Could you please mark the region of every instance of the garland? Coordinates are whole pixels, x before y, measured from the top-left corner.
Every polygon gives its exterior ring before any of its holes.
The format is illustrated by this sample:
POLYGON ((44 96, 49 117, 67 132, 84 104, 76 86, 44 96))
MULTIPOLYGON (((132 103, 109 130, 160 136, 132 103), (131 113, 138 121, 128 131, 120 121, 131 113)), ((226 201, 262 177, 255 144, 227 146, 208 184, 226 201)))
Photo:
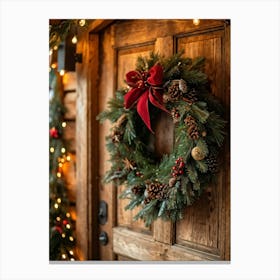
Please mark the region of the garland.
POLYGON ((97 118, 101 123, 109 119, 112 123, 111 134, 106 137, 107 148, 110 154, 111 167, 104 177, 104 183, 113 181, 118 185, 126 185, 125 191, 119 197, 129 199, 129 203, 125 208, 131 210, 138 206, 142 207, 133 219, 143 219, 147 227, 159 217, 165 220, 175 221, 183 218, 183 210, 199 198, 205 188, 213 179, 215 174, 218 170, 218 153, 223 143, 225 122, 221 117, 222 113, 222 107, 210 93, 207 78, 203 71, 205 59, 201 57, 195 59, 183 58, 181 53, 176 54, 169 58, 162 57, 158 54, 151 53, 149 57, 138 57, 135 71, 131 71, 126 74, 126 81, 128 88, 117 91, 116 97, 108 101, 108 109, 99 114, 97 118), (174 146, 171 154, 165 155, 160 159, 156 157, 151 140, 154 136, 153 126, 157 116, 162 111, 171 116, 174 123, 174 146))

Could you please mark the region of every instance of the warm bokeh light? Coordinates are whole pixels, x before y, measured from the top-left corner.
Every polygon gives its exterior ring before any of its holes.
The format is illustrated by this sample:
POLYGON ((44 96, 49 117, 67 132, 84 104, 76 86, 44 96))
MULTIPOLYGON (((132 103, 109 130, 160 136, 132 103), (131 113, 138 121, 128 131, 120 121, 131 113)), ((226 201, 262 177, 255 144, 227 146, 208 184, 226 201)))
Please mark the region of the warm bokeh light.
POLYGON ((195 25, 199 25, 200 21, 200 19, 193 19, 193 24, 195 25))

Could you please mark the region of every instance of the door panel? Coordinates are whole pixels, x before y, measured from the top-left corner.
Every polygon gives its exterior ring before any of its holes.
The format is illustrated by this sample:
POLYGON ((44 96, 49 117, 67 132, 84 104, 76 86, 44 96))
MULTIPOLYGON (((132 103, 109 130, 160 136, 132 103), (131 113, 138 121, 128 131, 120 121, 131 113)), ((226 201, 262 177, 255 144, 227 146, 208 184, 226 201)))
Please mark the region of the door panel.
MULTIPOLYGON (((219 174, 217 183, 211 187, 211 201, 206 193, 193 206, 186 209, 184 219, 174 224, 170 222, 156 221, 150 228, 146 228, 141 221, 132 221, 137 209, 131 212, 123 210, 128 202, 117 198, 123 187, 118 185, 116 190, 112 184, 104 185, 101 180, 109 166, 108 160, 109 156, 105 144, 105 136, 109 134, 111 124, 106 123, 99 126, 96 132, 99 139, 99 176, 98 187, 100 200, 105 200, 109 206, 108 222, 104 225, 99 225, 99 229, 107 232, 109 237, 108 245, 99 247, 101 260, 220 260, 229 259, 229 141, 227 140, 224 152, 222 169, 219 174)), ((206 65, 205 70, 209 77, 213 93, 223 101, 225 105, 227 117, 229 120, 229 40, 228 31, 229 27, 223 20, 201 20, 200 26, 194 26, 191 20, 125 20, 115 22, 105 29, 98 33, 99 47, 99 61, 97 65, 90 64, 92 68, 99 67, 98 104, 99 112, 104 111, 107 102, 118 88, 125 86, 124 79, 127 72, 134 69, 136 60, 139 55, 147 56, 153 50, 163 55, 168 56, 182 49, 186 50, 184 55, 189 57, 206 56, 206 65)), ((160 155, 171 151, 173 146, 173 124, 171 118, 161 113, 156 124, 154 144, 156 153, 160 155)))
POLYGON ((117 81, 117 88, 125 87, 127 86, 125 82, 124 83, 125 78, 125 74, 129 71, 135 69, 135 64, 137 60, 138 56, 148 56, 150 52, 154 50, 154 44, 152 43, 148 43, 146 44, 141 46, 130 48, 125 47, 123 48, 118 48, 117 51, 117 81))
MULTIPOLYGON (((201 199, 192 206, 187 208, 185 211, 185 218, 181 221, 176 223, 176 243, 193 248, 198 249, 220 255, 220 247, 223 242, 223 227, 221 226, 221 222, 225 217, 222 216, 222 194, 224 191, 224 178, 226 175, 222 169, 218 176, 217 184, 210 185, 209 188, 211 191, 211 197, 209 200, 206 192, 201 199)), ((203 56, 207 58, 205 66, 205 72, 207 73, 213 95, 224 101, 225 92, 224 87, 224 80, 225 80, 223 68, 225 61, 221 60, 223 59, 224 46, 222 45, 224 32, 223 30, 205 32, 200 31, 205 34, 198 35, 197 32, 193 35, 188 34, 179 36, 181 37, 177 39, 177 51, 184 50, 186 56, 193 58, 199 56, 203 56)))

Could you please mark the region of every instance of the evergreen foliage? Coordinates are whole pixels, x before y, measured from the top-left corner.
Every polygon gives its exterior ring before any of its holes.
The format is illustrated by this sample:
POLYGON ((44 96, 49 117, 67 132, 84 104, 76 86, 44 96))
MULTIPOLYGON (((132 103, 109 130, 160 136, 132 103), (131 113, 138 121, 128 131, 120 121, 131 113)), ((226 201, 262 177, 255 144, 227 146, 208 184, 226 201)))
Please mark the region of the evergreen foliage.
MULTIPOLYGON (((107 171, 104 178, 105 182, 115 181, 116 185, 125 185, 126 189, 119 198, 127 198, 130 200, 125 210, 131 210, 140 205, 142 207, 133 219, 143 219, 148 227, 157 218, 174 221, 183 218, 183 209, 197 200, 214 175, 208 167, 208 157, 218 156, 217 152, 223 143, 225 122, 221 117, 222 107, 210 92, 207 80, 207 75, 203 72, 205 59, 201 57, 194 59, 183 57, 182 51, 168 58, 161 57, 159 54, 151 53, 149 57, 138 57, 135 69, 141 73, 146 72, 157 63, 161 64, 164 70, 162 90, 162 95, 167 95, 172 82, 184 80, 188 90, 179 92, 180 99, 167 99, 165 106, 169 112, 176 109, 178 113, 174 118, 175 130, 173 153, 164 156, 159 160, 153 152, 153 148, 149 139, 153 137, 137 113, 135 106, 130 109, 124 109, 124 96, 130 90, 126 89, 118 91, 115 97, 108 102, 108 108, 103 112, 99 114, 97 118, 101 123, 108 119, 112 124, 111 133, 107 138, 107 148, 110 154, 111 169, 107 171), (188 126, 185 121, 188 116, 193 120, 192 127, 188 126), (199 159, 192 154, 194 147, 200 152, 199 159), (187 98, 190 92, 196 94, 196 98, 191 101, 187 98), (190 132, 194 128, 197 134, 193 136, 190 132)), ((159 109, 149 104, 151 120, 158 114, 159 109)))

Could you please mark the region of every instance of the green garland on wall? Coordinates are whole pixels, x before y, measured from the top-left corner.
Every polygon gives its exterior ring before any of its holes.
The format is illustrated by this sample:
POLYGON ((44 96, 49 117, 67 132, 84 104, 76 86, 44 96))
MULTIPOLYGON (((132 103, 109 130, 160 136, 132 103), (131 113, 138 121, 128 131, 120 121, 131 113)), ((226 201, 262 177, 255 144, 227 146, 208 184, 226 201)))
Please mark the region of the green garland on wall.
POLYGON ((142 207, 133 219, 143 219, 147 227, 158 218, 175 221, 183 218, 183 210, 199 198, 205 188, 213 179, 218 169, 218 154, 223 143, 225 122, 222 117, 223 108, 210 92, 207 77, 203 71, 205 60, 202 56, 195 59, 185 58, 179 53, 167 58, 162 57, 158 54, 151 53, 149 57, 138 57, 135 70, 126 74, 126 79, 129 89, 118 90, 115 97, 108 102, 108 108, 97 117, 101 123, 109 119, 112 123, 111 134, 106 137, 107 148, 110 154, 111 169, 106 172, 104 183, 114 181, 118 186, 125 185, 125 189, 119 197, 129 199, 126 209, 131 210, 138 206, 142 207), (163 111, 170 116, 174 123, 174 145, 172 153, 159 159, 155 153, 153 142, 154 135, 153 127, 157 117, 163 111))

